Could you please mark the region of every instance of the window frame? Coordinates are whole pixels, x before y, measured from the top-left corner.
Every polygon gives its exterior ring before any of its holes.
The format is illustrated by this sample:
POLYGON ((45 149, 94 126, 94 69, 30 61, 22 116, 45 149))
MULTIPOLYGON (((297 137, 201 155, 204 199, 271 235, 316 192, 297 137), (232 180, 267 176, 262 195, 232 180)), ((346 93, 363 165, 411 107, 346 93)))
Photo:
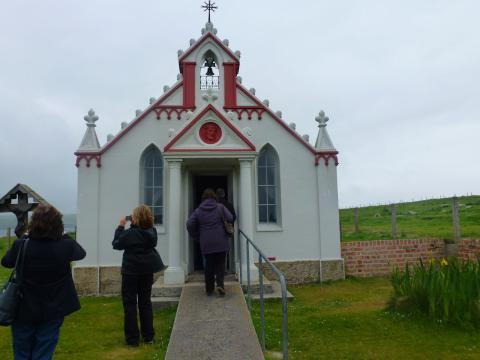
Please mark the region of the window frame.
POLYGON ((166 204, 165 197, 165 161, 162 153, 156 145, 152 144, 143 150, 140 160, 140 176, 139 180, 140 190, 140 202, 150 207, 150 208, 154 214, 154 208, 158 207, 162 209, 162 222, 153 222, 159 233, 165 233, 166 204), (152 153, 159 156, 154 159, 161 161, 161 167, 157 167, 155 163, 153 167, 147 167, 146 165, 147 157, 152 153), (154 201, 156 188, 160 188, 161 202, 161 206, 155 206, 154 201), (151 187, 146 185, 147 178, 146 169, 148 168, 152 169, 152 174, 153 178, 151 187), (157 185, 155 182, 155 169, 161 169, 161 184, 157 185), (146 195, 147 188, 152 189, 152 200, 147 202, 146 195))
MULTIPOLYGON (((265 232, 272 231, 282 231, 281 191, 280 176, 280 163, 278 154, 275 148, 270 144, 265 144, 259 152, 255 162, 255 170, 256 214, 257 231, 265 232), (268 197, 268 187, 275 186, 275 196, 276 218, 276 222, 260 222, 260 206, 266 206, 260 203, 260 186, 267 186, 267 192, 266 196, 268 197), (260 157, 267 152, 270 152, 273 156, 275 162, 274 173, 274 185, 268 184, 259 184, 259 167, 260 157)), ((268 198, 266 204, 268 207, 268 198)), ((264 170, 267 167, 263 167, 264 170)))

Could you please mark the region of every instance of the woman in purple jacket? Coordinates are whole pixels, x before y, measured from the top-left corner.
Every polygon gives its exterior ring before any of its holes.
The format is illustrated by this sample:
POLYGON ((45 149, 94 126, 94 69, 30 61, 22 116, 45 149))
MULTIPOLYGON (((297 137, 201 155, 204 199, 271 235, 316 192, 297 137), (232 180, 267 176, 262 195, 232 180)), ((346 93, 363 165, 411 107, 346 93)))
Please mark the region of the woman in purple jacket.
POLYGON ((217 197, 213 189, 208 188, 203 191, 202 198, 202 202, 189 218, 186 225, 187 229, 191 236, 199 240, 202 254, 205 258, 205 280, 206 292, 209 297, 214 292, 215 279, 217 284, 217 291, 221 296, 225 296, 224 281, 225 261, 226 255, 229 250, 229 243, 228 236, 225 230, 223 219, 230 223, 234 222, 232 215, 222 204, 217 203, 217 197))

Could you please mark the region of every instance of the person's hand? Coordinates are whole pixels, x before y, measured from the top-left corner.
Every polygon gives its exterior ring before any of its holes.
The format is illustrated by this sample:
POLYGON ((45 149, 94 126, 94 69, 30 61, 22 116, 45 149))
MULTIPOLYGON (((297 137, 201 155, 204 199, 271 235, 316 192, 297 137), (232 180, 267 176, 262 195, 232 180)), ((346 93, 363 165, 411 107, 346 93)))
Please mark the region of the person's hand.
POLYGON ((119 226, 125 227, 126 223, 126 219, 125 217, 121 217, 119 221, 119 226))

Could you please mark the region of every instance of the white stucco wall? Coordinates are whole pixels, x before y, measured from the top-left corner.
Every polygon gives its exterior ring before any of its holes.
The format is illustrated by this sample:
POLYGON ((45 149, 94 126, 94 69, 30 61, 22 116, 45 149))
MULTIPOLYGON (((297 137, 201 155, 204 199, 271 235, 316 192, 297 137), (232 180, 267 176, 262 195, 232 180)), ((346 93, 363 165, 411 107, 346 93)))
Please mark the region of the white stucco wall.
MULTIPOLYGON (((280 261, 298 260, 340 259, 340 249, 336 168, 332 161, 326 168, 322 159, 316 167, 314 155, 297 139, 265 112, 261 121, 254 114, 252 120, 227 120, 241 131, 248 127, 251 131, 251 136, 246 135, 258 152, 268 143, 276 150, 279 158, 280 196, 280 213, 278 226, 258 224, 256 161, 254 165, 252 183, 255 193, 251 194, 254 206, 251 212, 255 226, 254 240, 268 256, 274 256, 280 261)), ((160 121, 152 111, 102 155, 102 167, 98 170, 94 163, 89 169, 82 163, 78 171, 78 240, 87 249, 88 257, 77 265, 84 266, 97 265, 97 254, 99 264, 103 266, 120 266, 122 252, 112 250, 111 243, 119 218, 128 214, 141 202, 140 179, 140 162, 143 151, 152 143, 163 152, 163 147, 174 137, 169 137, 169 131, 173 128, 174 136, 193 119, 186 120, 185 113, 179 121, 174 113, 170 121, 163 112, 160 121)), ((223 61, 230 60, 211 40, 189 56, 188 61, 197 61, 196 80, 196 109, 193 116, 198 114, 207 106, 199 86, 199 70, 202 64, 201 57, 209 49, 215 52, 220 67, 221 85, 214 105, 225 117, 223 87, 223 61)), ((188 166, 183 166, 181 214, 188 215, 191 186, 188 179, 188 166)), ((164 261, 168 264, 168 226, 160 226, 158 249, 164 261)), ((164 224, 168 224, 168 162, 164 160, 164 203, 165 207, 164 224)), ((230 168, 229 173, 233 175, 234 199, 246 195, 238 193, 238 166, 231 161, 226 163, 230 168)), ((227 132, 225 145, 244 147, 234 133, 219 121, 219 125, 227 132)), ((182 229, 181 250, 184 261, 189 261, 187 232, 182 229)), ((182 104, 183 89, 179 88, 164 104, 177 105, 182 104)), ((178 142, 177 146, 199 146, 197 139, 187 132, 185 139, 178 142)), ((252 99, 237 91, 238 105, 253 105, 252 99)), ((197 157, 208 157, 212 154, 198 153, 197 157)), ((229 158, 242 155, 229 153, 229 158)), ((197 131, 198 125, 190 130, 197 131)))

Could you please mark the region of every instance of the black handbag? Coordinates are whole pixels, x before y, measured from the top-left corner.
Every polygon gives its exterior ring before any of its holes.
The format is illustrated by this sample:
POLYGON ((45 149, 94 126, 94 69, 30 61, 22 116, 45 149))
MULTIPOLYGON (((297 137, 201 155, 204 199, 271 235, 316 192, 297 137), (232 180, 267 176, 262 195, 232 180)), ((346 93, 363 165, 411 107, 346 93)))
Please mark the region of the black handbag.
POLYGON ((24 261, 24 256, 28 240, 28 238, 21 244, 16 260, 15 267, 11 274, 9 279, 3 288, 0 292, 0 326, 10 326, 15 320, 19 304, 23 296, 22 289, 24 261))

